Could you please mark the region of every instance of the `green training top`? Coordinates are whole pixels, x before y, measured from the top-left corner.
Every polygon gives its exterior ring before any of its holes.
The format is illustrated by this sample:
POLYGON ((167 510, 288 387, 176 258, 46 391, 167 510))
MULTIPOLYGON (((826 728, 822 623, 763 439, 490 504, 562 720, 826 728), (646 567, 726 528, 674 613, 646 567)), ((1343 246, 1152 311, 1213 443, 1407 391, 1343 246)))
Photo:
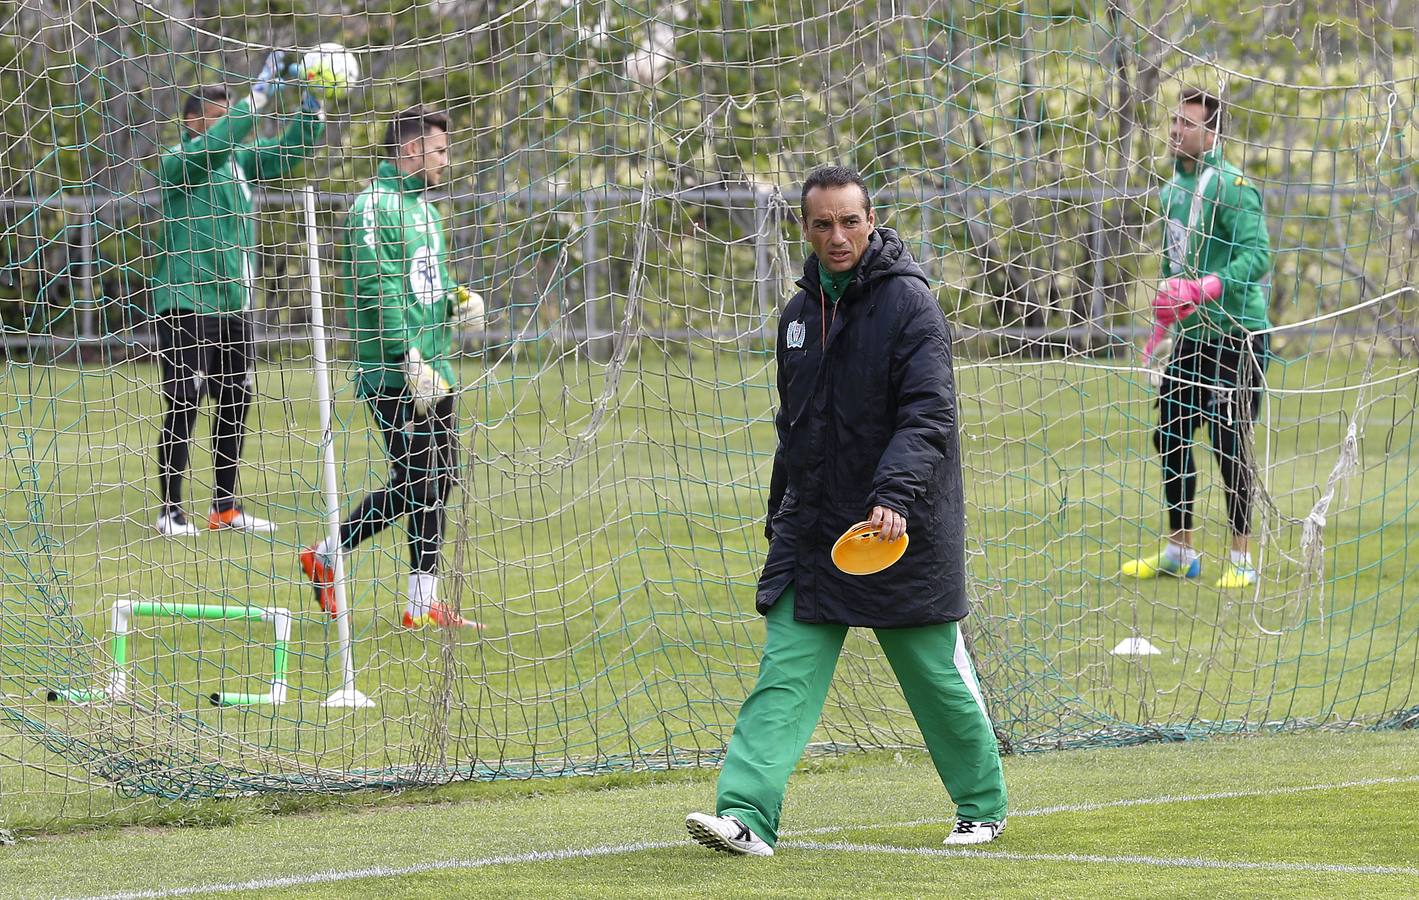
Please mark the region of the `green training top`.
POLYGON ((255 275, 252 260, 256 238, 250 182, 278 179, 294 174, 313 152, 326 127, 317 113, 298 113, 280 138, 263 139, 249 145, 240 143, 252 132, 257 119, 248 99, 238 102, 204 134, 193 134, 161 153, 159 170, 163 222, 158 240, 157 261, 153 275, 154 309, 159 314, 178 309, 208 314, 238 312, 251 309, 255 275))
POLYGON ((453 310, 455 285, 447 268, 445 239, 437 209, 425 199, 426 184, 419 175, 402 175, 391 161, 381 162, 376 177, 352 204, 346 221, 343 255, 346 265, 345 289, 353 314, 361 396, 368 396, 383 389, 398 389, 404 385, 403 363, 409 348, 414 348, 453 386, 456 381, 451 363, 453 334, 450 319, 453 310))
POLYGON ((819 274, 820 284, 828 303, 835 304, 840 300, 848 285, 851 281, 856 271, 856 266, 841 273, 834 273, 827 270, 820 260, 819 267, 819 274))
POLYGON ((1191 174, 1177 161, 1172 177, 1160 192, 1164 232, 1163 276, 1200 279, 1209 273, 1220 277, 1224 291, 1218 300, 1206 303, 1179 324, 1183 334, 1203 341, 1227 334, 1242 334, 1270 327, 1267 289, 1262 283, 1271 266, 1271 253, 1260 193, 1241 171, 1224 160, 1218 148, 1202 157, 1191 174))

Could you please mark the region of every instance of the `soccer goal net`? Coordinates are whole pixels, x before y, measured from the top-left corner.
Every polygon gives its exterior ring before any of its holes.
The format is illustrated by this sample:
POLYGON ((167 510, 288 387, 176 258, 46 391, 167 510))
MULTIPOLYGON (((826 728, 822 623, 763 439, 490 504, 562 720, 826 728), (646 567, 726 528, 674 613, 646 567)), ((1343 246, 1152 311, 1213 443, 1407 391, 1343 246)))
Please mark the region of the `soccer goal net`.
MULTIPOLYGON (((1419 608, 1403 587, 1419 574, 1409 528, 1419 526, 1419 305, 1416 15, 1411 4, 1196 0, 954 0, 617 3, 583 0, 256 3, 251 0, 18 0, 0 5, 0 478, 0 823, 100 818, 149 797, 190 798, 716 764, 754 677, 764 628, 754 609, 774 437, 776 320, 809 251, 799 225, 799 185, 813 165, 842 162, 865 174, 879 223, 895 228, 929 275, 954 333, 973 609, 966 626, 997 732, 1014 752, 1314 727, 1409 727, 1419 720, 1419 608), (1262 401, 1228 461, 1212 453, 1224 390, 1197 410, 1195 528, 1201 578, 1123 578, 1125 563, 1158 552, 1168 527, 1159 450, 1160 389, 1140 358, 1163 273, 1170 126, 1182 92, 1192 87, 1222 98, 1215 176, 1260 197, 1271 258, 1259 284, 1267 349, 1262 401), (368 399, 406 376, 376 333, 429 330, 412 307, 459 304, 456 285, 481 295, 484 310, 448 325, 453 416, 440 446, 442 542, 400 485, 389 492, 392 444, 423 433, 368 399), (339 559, 340 615, 322 610, 300 556, 374 493, 390 524, 339 559), (446 115, 451 169, 440 184, 394 165, 387 136, 394 114, 419 102, 446 115), (1232 548, 1225 464, 1251 474, 1250 585, 1214 587, 1232 548), (438 602, 483 630, 404 627, 431 546, 438 602), (367 305, 389 246, 424 254, 419 286, 396 248, 388 310, 367 305)), ((921 739, 870 632, 851 636, 814 743, 826 749, 916 747, 921 739)))

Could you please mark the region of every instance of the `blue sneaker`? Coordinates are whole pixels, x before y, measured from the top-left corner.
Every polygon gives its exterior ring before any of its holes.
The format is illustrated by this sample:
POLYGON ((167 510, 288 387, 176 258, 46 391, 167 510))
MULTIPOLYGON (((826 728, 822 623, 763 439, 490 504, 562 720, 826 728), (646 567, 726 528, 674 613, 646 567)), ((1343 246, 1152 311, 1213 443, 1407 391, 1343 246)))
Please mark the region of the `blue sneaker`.
POLYGON ((1199 577, 1201 573, 1200 557, 1194 557, 1184 569, 1182 563, 1171 558, 1165 552, 1161 551, 1154 556, 1137 559, 1124 563, 1120 572, 1122 576, 1145 580, 1165 576, 1193 579, 1199 577))

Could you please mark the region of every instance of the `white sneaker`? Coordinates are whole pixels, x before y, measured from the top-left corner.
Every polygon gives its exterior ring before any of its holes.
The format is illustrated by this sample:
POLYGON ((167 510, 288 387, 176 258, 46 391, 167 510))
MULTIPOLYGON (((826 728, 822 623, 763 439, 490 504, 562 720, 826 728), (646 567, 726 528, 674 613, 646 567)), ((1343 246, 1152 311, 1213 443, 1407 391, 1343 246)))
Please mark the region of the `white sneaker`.
POLYGON ((199 529, 188 520, 183 510, 179 507, 164 507, 155 525, 157 531, 160 535, 170 537, 184 537, 195 536, 200 533, 199 529))
POLYGON ((242 507, 238 506, 221 512, 214 509, 209 513, 208 526, 209 530, 232 530, 250 533, 271 533, 276 531, 277 527, 274 523, 244 512, 242 507))
POLYGON ((947 845, 965 845, 986 843, 992 841, 1005 829, 1007 821, 1003 819, 997 822, 972 822, 961 820, 957 820, 953 829, 943 842, 947 845))
POLYGON ((691 813, 686 820, 686 826, 692 838, 702 845, 711 849, 738 855, 747 855, 767 857, 774 855, 774 850, 734 816, 714 816, 702 813, 691 813))

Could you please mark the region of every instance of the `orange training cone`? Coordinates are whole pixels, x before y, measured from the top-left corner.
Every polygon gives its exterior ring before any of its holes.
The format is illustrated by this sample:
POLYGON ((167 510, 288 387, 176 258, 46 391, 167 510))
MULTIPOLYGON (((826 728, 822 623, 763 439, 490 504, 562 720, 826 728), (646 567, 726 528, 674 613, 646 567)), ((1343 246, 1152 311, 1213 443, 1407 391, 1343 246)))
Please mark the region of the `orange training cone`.
POLYGON ((906 551, 910 537, 906 534, 893 541, 883 541, 878 539, 880 528, 868 522, 861 522, 851 527, 836 541, 831 552, 832 561, 843 572, 853 575, 867 575, 882 571, 897 562, 906 551))

